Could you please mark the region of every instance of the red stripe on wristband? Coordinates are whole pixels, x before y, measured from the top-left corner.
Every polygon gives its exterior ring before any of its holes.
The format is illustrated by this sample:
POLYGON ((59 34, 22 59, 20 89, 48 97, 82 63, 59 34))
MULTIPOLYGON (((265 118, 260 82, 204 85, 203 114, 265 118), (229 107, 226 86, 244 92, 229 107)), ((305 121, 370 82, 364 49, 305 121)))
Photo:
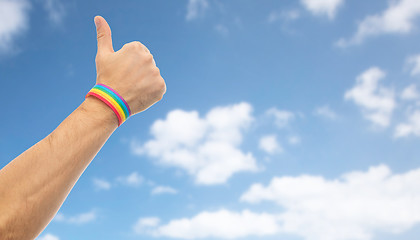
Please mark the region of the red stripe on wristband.
POLYGON ((131 110, 128 104, 121 95, 110 87, 100 83, 96 84, 104 87, 105 87, 113 92, 123 101, 126 106, 128 110, 128 115, 130 115, 126 117, 128 118, 131 114, 131 110))
POLYGON ((90 95, 94 96, 98 98, 108 105, 113 111, 116 115, 118 119, 118 125, 119 127, 122 123, 122 120, 119 113, 115 107, 114 108, 113 104, 108 101, 108 100, 97 94, 92 92, 88 92, 86 96, 85 97, 85 98, 89 96, 90 95))

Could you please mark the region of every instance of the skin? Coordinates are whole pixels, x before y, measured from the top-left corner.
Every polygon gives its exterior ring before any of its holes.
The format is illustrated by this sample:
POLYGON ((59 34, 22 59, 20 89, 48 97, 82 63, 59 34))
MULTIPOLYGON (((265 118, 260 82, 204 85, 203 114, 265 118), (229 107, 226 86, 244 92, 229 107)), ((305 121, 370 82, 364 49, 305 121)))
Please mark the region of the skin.
MULTIPOLYGON (((118 117, 104 102, 90 95, 85 101, 70 114, 53 132, 17 157, 13 160, 0 171, 0 240, 18 240, 35 239, 45 228, 54 217, 79 178, 102 147, 118 126, 118 117)), ((160 100, 166 91, 166 85, 148 49, 139 42, 131 42, 126 44, 116 53, 113 49, 110 27, 103 17, 98 16, 94 18, 97 30, 98 50, 96 58, 97 78, 96 83, 102 83, 114 89, 126 100, 132 111, 132 115, 142 112, 160 100)))

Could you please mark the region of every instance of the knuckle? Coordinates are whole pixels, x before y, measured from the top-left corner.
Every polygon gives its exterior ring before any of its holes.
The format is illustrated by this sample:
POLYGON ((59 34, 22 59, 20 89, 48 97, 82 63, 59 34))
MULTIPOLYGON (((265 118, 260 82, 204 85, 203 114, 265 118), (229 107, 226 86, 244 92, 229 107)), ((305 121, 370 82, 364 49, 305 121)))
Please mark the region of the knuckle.
POLYGON ((166 91, 166 84, 164 80, 162 79, 164 78, 160 78, 160 82, 159 80, 158 85, 159 91, 160 89, 163 95, 166 91))
POLYGON ((125 43, 122 48, 122 49, 126 49, 129 48, 129 44, 127 43, 125 43))
POLYGON ((134 42, 126 43, 124 46, 125 48, 135 50, 140 50, 142 48, 142 44, 141 43, 137 41, 132 41, 134 42))
POLYGON ((162 90, 162 96, 166 93, 167 87, 166 89, 166 85, 164 82, 162 90))
POLYGON ((128 49, 129 49, 133 46, 132 45, 131 43, 125 43, 123 46, 123 48, 128 49))
POLYGON ((149 53, 145 53, 144 58, 143 56, 144 63, 152 63, 153 61, 153 56, 149 53))
POLYGON ((137 49, 141 49, 143 47, 143 43, 142 45, 139 41, 133 41, 132 43, 133 47, 137 49))
POLYGON ((161 99, 162 100, 163 97, 165 93, 165 91, 160 91, 158 95, 156 96, 160 102, 161 99))
POLYGON ((133 41, 131 42, 137 46, 141 47, 143 44, 139 41, 133 41))
POLYGON ((152 71, 152 74, 155 76, 160 76, 160 69, 158 67, 154 67, 152 71))

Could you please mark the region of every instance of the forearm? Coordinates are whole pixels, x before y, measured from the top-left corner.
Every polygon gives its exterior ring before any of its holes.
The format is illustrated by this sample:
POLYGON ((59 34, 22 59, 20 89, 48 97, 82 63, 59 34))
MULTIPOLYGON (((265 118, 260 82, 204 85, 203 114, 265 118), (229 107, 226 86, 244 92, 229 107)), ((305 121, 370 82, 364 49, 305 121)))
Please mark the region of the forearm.
POLYGON ((97 28, 98 51, 96 58, 97 78, 95 83, 107 86, 119 94, 110 96, 108 104, 118 106, 113 108, 120 118, 102 101, 94 97, 89 97, 49 135, 16 158, 0 171, 0 240, 27 240, 34 239, 47 225, 57 212, 67 196, 83 172, 119 124, 118 118, 121 122, 128 116, 127 111, 133 115, 143 111, 161 99, 166 91, 166 85, 149 50, 139 42, 126 43, 117 53, 113 50, 110 27, 103 18, 96 16, 95 21, 97 28), (120 95, 124 103, 111 100, 120 95), (125 111, 121 109, 122 104, 126 105, 125 111))
POLYGON ((44 229, 54 216, 83 172, 113 132, 117 127, 118 121, 114 113, 101 101, 93 97, 89 97, 55 129, 52 133, 20 155, 0 171, 0 239, 33 239, 44 229))

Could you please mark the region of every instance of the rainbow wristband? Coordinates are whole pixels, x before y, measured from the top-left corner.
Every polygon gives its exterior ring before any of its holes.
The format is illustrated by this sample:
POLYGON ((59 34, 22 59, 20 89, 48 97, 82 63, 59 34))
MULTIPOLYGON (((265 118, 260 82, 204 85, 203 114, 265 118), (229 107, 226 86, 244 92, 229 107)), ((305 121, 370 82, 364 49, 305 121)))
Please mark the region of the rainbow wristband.
POLYGON ((96 97, 101 100, 109 106, 114 112, 117 116, 119 122, 118 125, 119 126, 131 115, 131 111, 129 106, 127 103, 116 91, 109 87, 103 84, 96 84, 87 94, 85 97, 92 96, 96 97))

